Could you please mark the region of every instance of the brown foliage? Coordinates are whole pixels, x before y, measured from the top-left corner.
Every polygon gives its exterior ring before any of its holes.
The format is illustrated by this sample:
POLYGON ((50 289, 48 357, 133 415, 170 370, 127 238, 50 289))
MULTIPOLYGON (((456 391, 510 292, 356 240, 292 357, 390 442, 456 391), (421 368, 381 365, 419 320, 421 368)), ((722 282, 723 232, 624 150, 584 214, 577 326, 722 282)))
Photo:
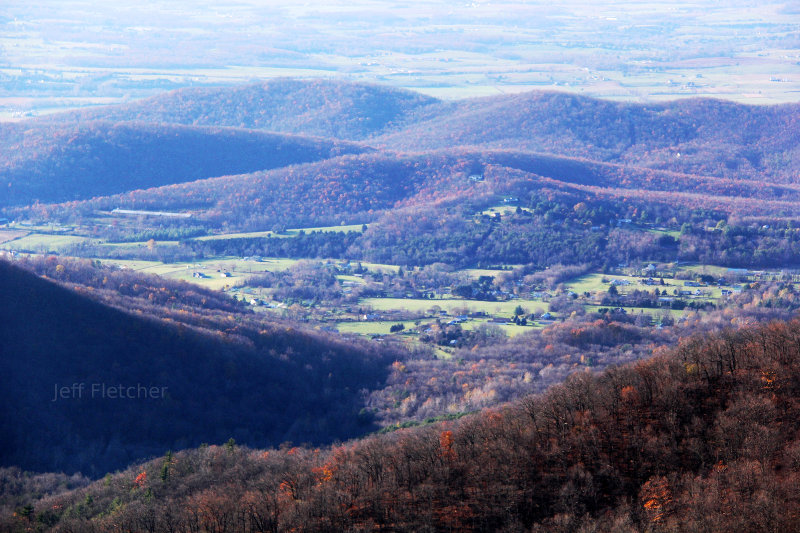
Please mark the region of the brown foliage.
MULTIPOLYGON (((375 436, 324 452, 293 448, 264 453, 239 449, 224 451, 214 447, 180 453, 168 487, 153 481, 151 501, 137 491, 124 493, 98 483, 87 489, 100 509, 116 496, 129 503, 107 516, 96 516, 94 524, 140 530, 148 509, 168 508, 175 531, 342 530, 449 530, 453 531, 610 529, 634 531, 686 530, 787 531, 800 527, 800 495, 795 488, 800 475, 800 403, 795 399, 800 388, 800 324, 797 320, 688 341, 669 354, 608 371, 599 376, 578 375, 545 394, 452 423, 375 436)), ((86 492, 55 496, 35 504, 62 509, 75 505, 86 492)), ((63 528, 89 530, 89 521, 63 512, 58 517, 63 528)), ((156 529, 164 528, 164 519, 155 513, 156 529)), ((131 469, 128 479, 142 470, 131 469)))

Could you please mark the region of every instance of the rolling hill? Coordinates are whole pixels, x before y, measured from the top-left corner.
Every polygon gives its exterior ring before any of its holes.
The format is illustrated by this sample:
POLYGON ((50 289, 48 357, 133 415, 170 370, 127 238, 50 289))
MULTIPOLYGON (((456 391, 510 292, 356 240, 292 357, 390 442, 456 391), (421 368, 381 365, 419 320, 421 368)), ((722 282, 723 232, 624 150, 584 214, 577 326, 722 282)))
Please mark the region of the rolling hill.
POLYGON ((123 106, 85 110, 0 128, 0 143, 9 154, 0 163, 0 184, 8 182, 3 214, 17 219, 6 232, 12 240, 63 232, 75 240, 57 251, 91 259, 20 255, 13 263, 0 261, 0 449, 0 501, 0 529, 119 530, 663 531, 790 531, 800 529, 798 414, 800 322, 782 322, 798 309, 794 265, 800 264, 800 107, 754 107, 704 99, 643 105, 540 92, 447 102, 382 87, 327 81, 276 80, 238 88, 182 90, 123 106), (102 265, 96 258, 175 260, 184 280, 202 258, 250 258, 241 269, 264 266, 232 293, 268 299, 299 322, 269 318, 226 294, 130 271, 102 265), (456 296, 464 307, 473 301, 519 307, 513 318, 540 322, 511 340, 493 321, 464 329, 437 305, 456 296), (96 483, 23 474, 18 468, 101 474, 130 465, 96 483), (191 212, 192 217, 123 217, 112 209, 191 212), (406 309, 376 315, 391 298, 431 308, 423 314, 406 309), (361 325, 375 340, 365 341, 322 331, 361 325), (374 420, 391 421, 386 431, 343 444, 330 444, 375 430, 374 420), (573 377, 540 395, 519 399, 568 375, 573 377), (68 221, 70 227, 42 229, 31 222, 68 221), (82 485, 78 490, 57 489, 56 480, 82 485))
POLYGON ((445 202, 466 205, 496 201, 503 195, 512 195, 527 199, 531 194, 544 189, 570 190, 588 197, 628 198, 752 215, 780 214, 791 215, 800 212, 800 185, 763 182, 754 188, 751 181, 689 174, 536 153, 472 148, 405 154, 378 152, 343 156, 297 166, 177 184, 47 208, 51 215, 67 219, 78 214, 88 216, 99 210, 109 210, 119 207, 134 209, 190 210, 213 227, 249 230, 269 229, 278 224, 296 227, 372 222, 385 211, 397 208, 445 202))
POLYGON ((280 79, 242 87, 211 89, 184 89, 131 104, 53 115, 42 120, 61 122, 79 120, 143 121, 192 125, 230 126, 354 140, 366 140, 380 148, 405 151, 430 151, 465 146, 546 153, 693 174, 794 183, 797 179, 800 144, 800 109, 797 104, 774 106, 752 106, 710 99, 691 99, 655 104, 621 103, 563 93, 537 91, 445 102, 411 92, 378 86, 337 81, 280 79))
POLYGON ((103 120, 116 121, 139 121, 190 125, 223 126, 354 140, 364 139, 387 130, 392 130, 429 106, 438 103, 435 99, 414 92, 376 85, 327 80, 310 80, 275 79, 240 87, 184 89, 125 105, 91 109, 48 116, 41 120, 61 122, 103 120))
MULTIPOLYGON (((411 204, 469 197, 483 185, 464 181, 487 168, 519 170, 551 180, 550 185, 615 197, 640 198, 737 213, 792 215, 797 213, 797 176, 800 171, 800 116, 797 105, 755 107, 713 100, 694 99, 658 104, 619 103, 566 94, 537 92, 444 102, 408 92, 377 86, 320 80, 306 81, 283 79, 234 88, 180 90, 132 104, 68 113, 5 128, 4 143, 12 154, 0 176, 11 184, 5 205, 114 196, 68 207, 88 215, 95 208, 191 209, 216 227, 267 229, 281 221, 289 225, 318 225, 375 220, 375 212, 411 204), (282 137, 254 129, 331 136, 342 139, 363 139, 377 151, 342 141, 282 137), (114 125, 104 122, 70 123, 75 120, 118 120, 114 125), (159 127, 128 121, 160 121, 159 127), (231 126, 253 129, 224 129, 231 126)), ((57 207, 44 212, 64 213, 57 207)))
POLYGON ((777 106, 750 106, 709 99, 692 99, 659 104, 620 103, 561 93, 531 92, 516 95, 489 97, 461 101, 441 106, 435 115, 372 139, 373 144, 397 150, 427 151, 457 146, 474 146, 540 152, 685 173, 741 179, 778 181, 797 184, 800 156, 800 108, 797 104, 777 106))
POLYGON ((0 206, 76 200, 216 176, 234 174, 279 167, 322 159, 345 153, 360 153, 366 149, 351 143, 227 128, 194 127, 175 125, 135 123, 82 122, 65 124, 7 124, 0 127, 0 142, 6 155, 0 162, 0 181, 5 192, 0 198, 0 206))
MULTIPOLYGON (((0 347, 0 396, 4 407, 0 416, 0 463, 32 470, 80 471, 95 476, 164 451, 232 439, 252 445, 275 445, 288 440, 323 443, 360 434, 369 429, 369 420, 359 418, 360 390, 376 386, 383 378, 390 353, 280 324, 270 324, 226 305, 215 311, 212 302, 178 307, 181 301, 191 302, 204 296, 173 297, 170 292, 195 289, 185 284, 159 287, 157 279, 141 279, 129 273, 95 273, 97 282, 72 290, 0 260, 0 347), (103 299, 104 292, 120 306, 112 306, 103 299)), ((54 276, 67 276, 64 265, 48 270, 54 276)), ((77 265, 66 263, 66 269, 78 269, 77 265)))
MULTIPOLYGON (((242 87, 211 89, 187 89, 123 106, 90 109, 4 127, 0 139, 11 155, 0 169, 0 180, 8 183, 5 206, 101 198, 66 208, 86 214, 97 208, 193 210, 214 227, 268 229, 278 223, 309 226, 374 220, 377 211, 434 201, 467 199, 478 189, 502 193, 502 189, 464 181, 490 167, 496 179, 503 168, 530 173, 530 179, 549 178, 549 185, 611 197, 638 198, 734 213, 792 215, 796 213, 800 166, 800 115, 797 105, 755 107, 714 100, 693 99, 659 104, 619 103, 560 93, 537 92, 444 102, 409 92, 376 86, 323 80, 305 81, 282 79, 242 87), (342 139, 363 139, 364 144, 283 136, 287 133, 321 135, 342 139), (136 121, 161 122, 157 126, 136 121)), ((63 207, 47 208, 38 212, 64 214, 63 207)))

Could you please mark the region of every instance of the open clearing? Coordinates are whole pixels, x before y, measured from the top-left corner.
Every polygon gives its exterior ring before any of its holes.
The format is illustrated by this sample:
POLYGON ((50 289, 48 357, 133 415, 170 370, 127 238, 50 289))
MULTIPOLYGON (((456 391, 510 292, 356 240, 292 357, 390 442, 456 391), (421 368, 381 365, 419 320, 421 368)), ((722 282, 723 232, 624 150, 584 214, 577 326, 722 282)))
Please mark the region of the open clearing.
POLYGON ((482 276, 496 277, 510 272, 509 270, 491 269, 465 269, 460 271, 463 272, 472 278, 477 279, 482 276))
MULTIPOLYGON (((410 321, 347 321, 339 322, 335 324, 336 329, 341 333, 351 333, 363 335, 389 335, 391 326, 398 324, 403 324, 405 328, 404 331, 415 328, 415 321, 410 321)), ((400 335, 393 332, 392 335, 400 335)))
POLYGON ((521 306, 528 313, 538 310, 547 311, 549 308, 548 304, 538 300, 523 300, 519 299, 507 301, 490 302, 452 298, 446 299, 413 299, 391 298, 363 298, 359 303, 363 306, 368 306, 377 311, 402 310, 413 312, 426 313, 436 307, 447 312, 451 315, 463 312, 469 313, 474 312, 484 312, 490 315, 496 315, 511 316, 517 306, 521 306))
POLYGON ((15 240, 28 235, 28 232, 19 230, 0 230, 0 244, 15 240))
MULTIPOLYGON (((385 320, 375 321, 350 321, 336 322, 335 327, 341 333, 348 333, 371 336, 374 335, 388 335, 405 336, 409 335, 409 330, 423 330, 425 325, 430 323, 432 319, 424 319, 422 320, 407 320, 389 321, 385 320), (390 327, 396 324, 403 324, 405 328, 402 333, 390 333, 390 327), (418 321, 420 323, 420 327, 415 326, 418 321)), ((507 336, 512 337, 536 329, 540 329, 544 326, 538 325, 519 326, 514 324, 490 324, 505 332, 507 336)), ((465 330, 473 330, 488 322, 484 319, 475 319, 459 324, 465 330)), ((418 331, 413 336, 418 336, 424 332, 418 331)))
POLYGON ((289 238, 297 236, 302 232, 306 233, 319 232, 327 233, 334 232, 339 232, 343 233, 350 232, 362 232, 362 225, 356 224, 354 225, 346 225, 289 229, 284 232, 279 233, 272 231, 261 231, 223 234, 209 235, 195 238, 194 240, 203 241, 253 238, 289 238))
POLYGON ((64 248, 72 245, 94 240, 84 237, 68 235, 52 235, 33 233, 2 244, 6 249, 25 252, 28 251, 37 253, 58 252, 64 248))
POLYGON ((612 275, 608 275, 600 273, 591 273, 563 283, 566 287, 579 294, 586 292, 593 293, 599 291, 607 291, 612 280, 627 281, 630 285, 619 287, 620 292, 625 292, 629 289, 645 287, 639 285, 640 279, 632 276, 612 275), (602 279, 606 279, 609 281, 604 283, 602 279))
MULTIPOLYGON (((137 241, 135 242, 105 242, 99 245, 104 247, 115 248, 145 248, 149 246, 148 242, 143 242, 137 241)), ((155 241, 154 246, 177 246, 180 244, 179 241, 155 241)))
POLYGON ((121 268, 127 268, 144 273, 159 275, 169 279, 183 280, 209 289, 218 290, 228 289, 238 285, 246 284, 248 278, 254 275, 269 271, 281 271, 289 268, 301 260, 285 259, 265 259, 261 261, 250 261, 234 258, 220 258, 194 262, 164 263, 156 261, 126 260, 108 259, 102 258, 98 261, 104 264, 115 265, 121 268), (195 273, 202 274, 196 278, 195 273), (229 275, 223 277, 224 272, 229 275))

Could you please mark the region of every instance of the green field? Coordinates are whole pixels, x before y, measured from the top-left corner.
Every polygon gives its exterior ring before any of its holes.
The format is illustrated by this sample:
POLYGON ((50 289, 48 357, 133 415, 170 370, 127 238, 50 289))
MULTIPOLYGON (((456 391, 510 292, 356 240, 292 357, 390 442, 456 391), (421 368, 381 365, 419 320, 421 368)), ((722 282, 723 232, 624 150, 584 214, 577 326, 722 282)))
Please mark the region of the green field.
POLYGON ((363 278, 353 275, 337 275, 336 278, 341 282, 351 282, 355 284, 362 285, 366 283, 363 278))
MULTIPOLYGON (((722 288, 715 286, 705 286, 697 287, 685 286, 685 280, 675 279, 664 279, 665 285, 648 286, 641 284, 642 277, 615 275, 609 275, 598 273, 585 275, 565 283, 566 287, 579 294, 586 292, 594 293, 608 290, 613 279, 630 281, 630 285, 621 285, 617 286, 619 293, 627 293, 636 289, 650 292, 655 289, 668 292, 668 296, 673 296, 675 291, 689 290, 693 293, 697 290, 710 294, 701 300, 715 300, 722 296, 722 288), (603 278, 608 279, 610 283, 602 283, 603 278)), ((719 267, 696 266, 692 267, 682 267, 682 269, 719 276, 727 270, 719 267)))
POLYGON ((515 308, 519 305, 529 313, 538 310, 546 311, 550 308, 548 304, 538 300, 514 300, 498 302, 488 302, 453 298, 428 300, 429 299, 373 298, 363 298, 359 303, 363 306, 370 306, 374 311, 405 310, 411 312, 426 313, 435 307, 447 311, 451 315, 461 312, 477 312, 482 311, 491 315, 511 316, 515 308))
POLYGON ((3 247, 10 250, 23 251, 31 251, 40 253, 53 252, 57 252, 68 246, 85 242, 93 242, 90 238, 70 235, 56 235, 33 233, 26 236, 4 243, 3 247))
POLYGON ((28 222, 22 222, 18 223, 12 223, 7 225, 7 229, 29 232, 49 234, 59 234, 68 231, 72 231, 78 227, 75 225, 63 225, 55 223, 51 224, 36 224, 28 222))
POLYGON ((503 217, 510 215, 515 213, 517 208, 515 205, 510 205, 502 204, 504 205, 494 206, 486 209, 479 213, 479 215, 483 215, 494 216, 495 214, 499 214, 503 217))
POLYGON ((122 268, 128 268, 134 270, 141 270, 153 267, 166 265, 158 261, 135 260, 109 259, 103 258, 101 259, 97 259, 102 265, 113 265, 122 268))
MULTIPOLYGON (((405 321, 345 321, 336 323, 335 326, 340 333, 351 333, 363 335, 390 335, 390 326, 400 323, 404 324, 406 331, 415 327, 415 321, 411 320, 405 321)), ((392 334, 396 336, 401 334, 392 334)))
MULTIPOLYGON (((101 246, 106 247, 127 249, 134 248, 144 248, 149 246, 147 242, 105 242, 100 244, 101 246)), ((156 246, 177 246, 181 243, 178 241, 154 241, 156 246)))
POLYGON ((201 241, 247 238, 265 238, 269 237, 278 238, 289 238, 297 236, 302 231, 306 233, 319 232, 327 233, 330 232, 362 232, 362 224, 355 224, 353 225, 345 225, 289 229, 282 233, 278 233, 271 231, 262 231, 224 234, 210 235, 198 237, 194 240, 201 241))
POLYGON ((677 268, 678 270, 691 272, 696 274, 703 275, 705 274, 720 277, 728 274, 730 270, 728 267, 724 267, 712 265, 683 265, 677 268))
MULTIPOLYGON (((532 325, 530 323, 524 326, 513 324, 490 324, 493 326, 497 327, 505 332, 510 337, 511 337, 534 330, 542 329, 545 327, 537 322, 532 325)), ((488 323, 488 321, 484 319, 478 319, 474 320, 470 320, 461 324, 462 328, 465 330, 473 330, 484 324, 488 323)))
POLYGON ((655 229, 651 229, 647 231, 659 235, 665 235, 670 236, 678 240, 681 234, 679 230, 671 230, 655 229))
POLYGON ((284 271, 301 260, 289 259, 267 259, 263 261, 246 261, 242 259, 230 258, 220 258, 188 263, 173 263, 167 264, 155 261, 99 259, 104 264, 111 264, 145 273, 159 275, 169 279, 183 280, 209 289, 220 290, 244 284, 250 276, 268 271, 284 271), (208 277, 199 278, 193 277, 194 272, 201 273, 208 277), (222 277, 222 272, 229 272, 231 277, 222 277))
POLYGON ((399 266, 395 265, 383 264, 372 263, 366 262, 360 262, 361 266, 369 271, 378 272, 397 273, 399 266))
POLYGON ((28 231, 14 230, 10 230, 0 229, 0 244, 2 244, 28 235, 28 231))
POLYGON ((256 238, 279 237, 288 237, 288 235, 282 234, 277 234, 271 231, 258 231, 256 232, 234 233, 226 234, 206 235, 208 236, 197 237, 193 240, 201 241, 222 240, 244 238, 256 238))
MULTIPOLYGON (((109 248, 143 248, 148 246, 148 242, 105 242, 87 237, 69 234, 57 233, 42 233, 37 230, 33 231, 17 230, 0 230, 0 243, 3 243, 5 248, 18 251, 29 250, 39 253, 58 252, 71 245, 87 242, 109 248)), ((179 241, 155 241, 156 246, 177 246, 179 241)))
POLYGON ((610 281, 615 279, 620 280, 628 280, 632 285, 624 286, 618 286, 619 292, 627 292, 628 289, 639 288, 644 287, 638 284, 640 279, 632 276, 614 275, 608 275, 600 273, 591 273, 563 283, 566 287, 579 294, 586 292, 593 293, 599 291, 607 291, 610 286, 610 281), (603 278, 608 279, 609 283, 602 283, 603 278))
POLYGON ((510 272, 509 270, 489 269, 465 269, 460 271, 466 274, 472 278, 477 279, 482 276, 496 277, 510 272))

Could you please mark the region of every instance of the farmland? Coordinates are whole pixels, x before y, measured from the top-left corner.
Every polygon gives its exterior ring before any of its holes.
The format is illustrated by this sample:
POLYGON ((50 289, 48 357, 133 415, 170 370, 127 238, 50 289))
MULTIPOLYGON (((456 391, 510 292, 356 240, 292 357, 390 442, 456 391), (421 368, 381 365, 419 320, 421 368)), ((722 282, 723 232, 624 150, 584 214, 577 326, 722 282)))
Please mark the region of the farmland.
POLYGON ((297 236, 301 231, 309 233, 314 232, 321 232, 325 233, 332 232, 361 232, 363 227, 360 223, 359 224, 346 225, 289 229, 283 232, 265 231, 248 232, 240 233, 216 234, 199 237, 195 240, 201 241, 251 238, 264 238, 268 237, 281 238, 285 238, 297 236))
MULTIPOLYGON (((732 274, 730 270, 710 265, 683 265, 671 268, 671 274, 654 285, 666 295, 654 308, 624 303, 624 299, 633 291, 652 288, 642 284, 651 279, 634 272, 612 274, 590 273, 563 282, 556 291, 543 290, 534 298, 507 296, 491 301, 453 297, 449 286, 429 298, 383 296, 361 297, 356 295, 374 284, 366 279, 370 276, 396 275, 401 266, 360 264, 367 275, 338 274, 335 279, 345 290, 344 301, 307 300, 294 298, 283 299, 272 289, 250 284, 250 280, 266 273, 282 273, 289 275, 298 268, 349 270, 348 263, 336 260, 322 262, 296 259, 264 258, 253 260, 220 257, 197 262, 169 264, 145 261, 103 259, 102 263, 170 279, 184 281, 215 290, 223 290, 235 298, 253 303, 253 310, 312 322, 323 328, 375 338, 391 334, 391 327, 401 323, 404 327, 397 334, 409 340, 419 340, 428 324, 456 325, 468 332, 484 325, 491 325, 511 337, 564 320, 577 308, 586 313, 604 313, 610 305, 601 303, 613 286, 623 300, 610 306, 633 317, 643 314, 655 322, 668 315, 678 322, 691 313, 703 313, 706 305, 725 307, 726 298, 741 291, 741 283, 773 276, 780 277, 780 272, 758 272, 732 274), (718 276, 736 276, 737 282, 709 285, 690 281, 710 272, 718 276), (552 301, 561 299, 572 294, 575 302, 567 313, 552 310, 552 301), (512 320, 518 314, 526 319, 526 325, 514 324, 512 320), (675 308, 673 301, 689 302, 689 308, 675 308)), ((455 273, 474 279, 503 271, 466 269, 455 273)))
POLYGON ((27 231, 15 230, 0 230, 0 244, 1 244, 18 239, 27 235, 27 231))
MULTIPOLYGON (((573 266, 574 275, 547 269, 528 276, 529 266, 509 264, 491 268, 456 268, 435 265, 419 266, 348 260, 344 258, 245 256, 229 255, 226 243, 289 241, 307 236, 368 235, 378 226, 348 224, 243 232, 205 232, 179 241, 161 240, 121 242, 91 236, 91 226, 121 227, 135 235, 144 235, 155 222, 120 217, 108 213, 83 223, 63 226, 11 224, 4 232, 11 239, 0 247, 15 252, 72 254, 88 248, 102 253, 91 258, 108 265, 226 292, 229 296, 250 303, 251 310, 279 318, 304 321, 324 329, 373 338, 390 336, 415 345, 425 339, 447 349, 455 337, 489 326, 511 338, 585 315, 599 315, 611 312, 645 324, 679 321, 722 308, 749 283, 787 279, 796 284, 800 278, 787 271, 735 269, 706 264, 638 260, 632 264, 596 266, 588 271, 573 266), (163 258, 171 250, 188 250, 193 243, 222 245, 220 254, 168 261, 163 258)), ((471 218, 477 226, 525 221, 534 215, 532 209, 518 207, 516 198, 476 210, 471 218)), ((675 229, 646 224, 625 226, 630 234, 676 242, 684 236, 675 229)), ((718 228, 706 227, 704 231, 713 233, 718 228)))
POLYGON ((418 90, 437 97, 459 98, 542 89, 554 89, 623 100, 660 100, 691 96, 711 96, 741 101, 770 103, 793 101, 799 89, 797 42, 791 37, 799 16, 783 2, 764 2, 756 8, 739 1, 712 6, 685 1, 637 4, 637 11, 621 0, 598 10, 594 5, 576 1, 553 5, 544 2, 453 5, 442 1, 429 2, 417 12, 398 2, 363 0, 344 6, 264 6, 252 0, 239 3, 223 16, 215 16, 218 6, 210 4, 202 9, 208 16, 197 16, 197 3, 178 2, 139 12, 118 3, 87 9, 81 3, 46 1, 33 7, 19 0, 7 3, 0 41, 6 59, 0 68, 5 84, 0 99, 1 118, 11 120, 67 108, 115 103, 179 87, 233 84, 247 80, 280 77, 344 77, 356 81, 378 82, 418 90), (180 29, 188 20, 195 26, 190 33, 180 29), (97 29, 89 34, 79 31, 87 26, 97 29), (165 44, 177 40, 179 47, 165 44))
POLYGON ((399 310, 419 313, 426 312, 435 307, 451 315, 466 314, 478 312, 482 312, 488 315, 510 315, 517 306, 522 306, 527 314, 538 308, 544 309, 548 306, 537 300, 512 300, 500 302, 491 302, 449 298, 428 300, 387 298, 369 298, 360 301, 361 305, 369 307, 377 311, 399 310))
MULTIPOLYGON (((373 337, 388 335, 392 326, 402 324, 401 336, 416 342, 424 336, 425 324, 455 325, 465 331, 472 331, 484 324, 497 328, 510 337, 566 319, 578 309, 582 313, 602 313, 613 307, 632 316, 645 315, 655 322, 665 315, 681 321, 689 314, 725 305, 726 298, 741 290, 742 283, 778 279, 787 275, 785 271, 742 271, 712 265, 663 263, 617 268, 612 272, 590 272, 562 281, 556 288, 531 287, 515 293, 495 290, 495 296, 485 299, 454 296, 454 283, 425 291, 425 297, 413 296, 419 290, 408 290, 402 295, 383 289, 402 278, 403 266, 358 262, 359 273, 353 269, 357 264, 335 258, 323 261, 293 258, 219 256, 190 261, 165 262, 156 260, 97 258, 102 264, 227 292, 232 297, 253 303, 254 311, 309 321, 321 327, 345 333, 373 337), (333 270, 340 297, 335 301, 303 298, 251 283, 267 273, 295 277, 300 270, 333 270), (658 299, 649 295, 648 306, 641 306, 642 297, 628 301, 633 294, 648 294, 655 290, 662 295, 658 299), (524 326, 512 323, 516 315, 527 320, 524 326), (711 284, 692 281, 699 278, 719 280, 711 284), (376 291, 386 293, 379 296, 360 296, 376 291), (619 296, 609 300, 610 291, 619 296)), ((28 226, 3 230, 6 241, 1 247, 8 252, 61 253, 80 243, 91 242, 111 249, 148 250, 147 242, 113 243, 82 236, 82 227, 60 228, 58 233, 43 233, 54 228, 28 226)), ((272 231, 220 234, 197 237, 197 241, 278 237, 288 239, 310 232, 361 232, 362 225, 352 225, 289 229, 276 236, 272 231)), ((503 286, 503 280, 513 275, 513 265, 501 270, 469 268, 450 272, 449 279, 478 284, 490 280, 503 286)), ((487 215, 498 211, 508 216, 514 209, 501 206, 482 212, 487 215)), ((159 241, 150 247, 177 246, 179 242, 159 241)), ((793 282, 800 282, 800 276, 789 274, 793 282)))
POLYGON ((65 247, 79 243, 86 242, 88 238, 70 235, 53 235, 32 233, 3 243, 3 248, 16 251, 29 251, 41 253, 56 251, 65 247))

